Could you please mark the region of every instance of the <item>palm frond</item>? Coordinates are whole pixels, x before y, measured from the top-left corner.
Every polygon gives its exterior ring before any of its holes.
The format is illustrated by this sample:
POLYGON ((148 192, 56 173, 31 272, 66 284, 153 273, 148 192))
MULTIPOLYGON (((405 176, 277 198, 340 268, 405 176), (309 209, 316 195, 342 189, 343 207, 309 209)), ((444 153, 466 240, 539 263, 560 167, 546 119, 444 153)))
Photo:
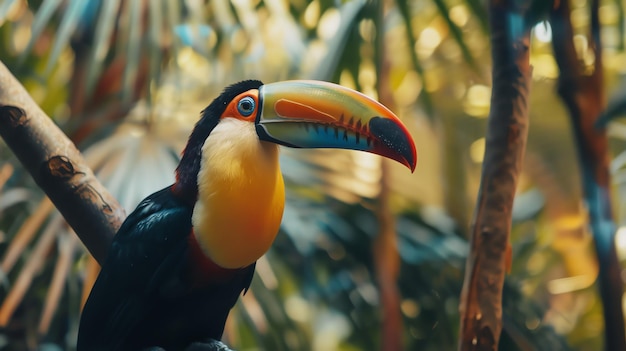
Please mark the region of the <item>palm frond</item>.
POLYGON ((84 60, 85 77, 78 77, 85 80, 87 98, 93 93, 107 64, 120 58, 124 59, 124 68, 121 73, 121 96, 126 104, 133 98, 138 98, 136 91, 160 77, 158 73, 163 68, 164 58, 161 52, 165 50, 171 50, 175 59, 179 45, 173 34, 173 29, 181 23, 184 6, 175 1, 168 0, 150 1, 126 1, 122 7, 122 0, 103 1, 89 0, 72 0, 65 2, 58 0, 44 0, 36 10, 32 26, 30 39, 20 56, 22 63, 32 53, 34 46, 38 41, 56 13, 62 14, 54 39, 45 69, 44 75, 49 74, 58 62, 62 52, 68 48, 70 42, 75 41, 89 50, 88 54, 75 57, 79 61, 84 60), (143 59, 150 63, 150 79, 146 82, 138 81, 145 75, 141 69, 143 59), (167 10, 164 19, 163 8, 167 10), (146 38, 144 32, 148 33, 146 38))
POLYGON ((456 43, 460 48, 466 63, 476 72, 480 73, 480 69, 475 60, 464 38, 461 30, 458 26, 452 19, 449 14, 449 10, 447 5, 444 0, 434 0, 434 3, 439 12, 440 16, 444 19, 456 43))
POLYGON ((10 320, 15 310, 20 304, 29 288, 34 278, 42 268, 46 260, 46 254, 54 244, 54 240, 63 223, 62 217, 58 214, 46 228, 38 239, 24 266, 22 268, 16 280, 12 285, 10 290, 0 307, 0 326, 6 326, 10 320))
POLYGON ((488 33, 489 31, 488 15, 484 1, 480 0, 466 0, 465 2, 469 7, 479 22, 480 23, 480 27, 484 33, 488 33))
POLYGON ((89 5, 89 1, 79 0, 72 0, 67 4, 68 8, 66 9, 58 31, 57 31, 44 74, 48 75, 51 71, 59 58, 63 50, 66 49, 71 39, 72 35, 78 26, 85 9, 89 5))
POLYGON ((47 335, 54 316, 57 310, 67 282, 71 266, 74 261, 74 254, 78 245, 77 235, 73 231, 69 230, 57 237, 58 257, 55 264, 54 270, 46 296, 42 313, 39 321, 38 330, 39 335, 47 335))
POLYGON ((4 0, 0 6, 0 22, 4 21, 4 20, 14 4, 20 0, 4 0))
POLYGON ((61 0, 45 0, 35 15, 32 25, 31 32, 31 36, 29 41, 25 49, 20 56, 20 61, 23 62, 27 55, 31 53, 33 47, 37 40, 43 32, 53 15, 61 4, 61 0))
POLYGON ((54 207, 51 202, 47 197, 44 197, 31 215, 22 224, 20 228, 12 239, 10 244, 4 253, 4 256, 0 265, 3 275, 8 275, 17 261, 23 254, 25 249, 33 239, 39 229, 52 211, 54 207))
MULTIPOLYGON (((158 83, 161 79, 161 73, 162 69, 161 65, 163 58, 161 44, 163 33, 163 6, 160 4, 149 6, 149 25, 148 36, 150 43, 148 46, 149 56, 149 73, 151 78, 158 83)), ((147 95, 148 97, 148 101, 152 101, 153 94, 150 91, 147 95)))
POLYGON ((132 94, 134 91, 133 83, 137 80, 138 69, 140 62, 140 54, 142 46, 141 34, 142 26, 141 16, 143 1, 126 1, 126 21, 125 26, 128 33, 127 41, 127 45, 125 49, 126 53, 126 61, 123 75, 122 100, 127 103, 131 101, 132 94))
POLYGON ((625 47, 626 33, 626 21, 625 16, 624 5, 623 1, 615 0, 614 3, 617 8, 618 16, 618 21, 617 25, 619 33, 619 43, 617 49, 623 51, 625 47))
POLYGON ((95 31, 92 51, 89 57, 88 66, 86 84, 87 94, 90 95, 95 87, 96 82, 102 71, 107 54, 109 53, 117 19, 116 15, 119 10, 121 0, 110 0, 102 3, 102 13, 98 17, 95 31))
MULTIPOLYGON (((315 328, 321 323, 337 323, 330 328, 342 329, 342 319, 326 320, 326 311, 347 317, 348 333, 338 338, 338 343, 365 350, 377 349, 380 320, 377 287, 374 281, 374 264, 370 244, 376 233, 378 225, 371 209, 360 204, 349 204, 327 197, 313 199, 308 195, 291 191, 287 196, 288 201, 281 232, 268 256, 275 276, 283 278, 276 284, 260 284, 253 287, 256 295, 269 299, 277 294, 282 301, 293 299, 307 302, 301 308, 312 332, 307 341, 314 346, 316 335, 324 334, 315 328), (299 285, 301 290, 289 289, 299 285)), ((436 350, 454 348, 458 323, 457 308, 463 267, 468 243, 450 230, 445 222, 415 213, 404 213, 396 222, 402 266, 400 280, 405 321, 405 333, 408 337, 407 349, 436 350), (418 311, 411 306, 419 306, 418 311)), ((507 283, 504 312, 508 321, 506 332, 537 350, 568 349, 565 340, 548 325, 528 328, 525 322, 530 319, 541 320, 544 310, 534 301, 519 293, 520 286, 507 283)), ((268 304, 265 320, 288 318, 300 326, 298 317, 288 306, 268 304), (275 314, 281 310, 282 318, 275 314)), ((277 350, 289 350, 268 340, 269 336, 262 333, 256 336, 258 344, 277 350)), ((513 349, 510 343, 507 350, 513 349)))
MULTIPOLYGON (((412 14, 410 13, 408 0, 395 0, 404 25, 406 38, 409 49, 411 62, 415 70, 419 75, 424 85, 426 85, 424 66, 419 61, 416 51, 413 47, 416 40, 412 27, 412 14)), ((434 108, 431 96, 427 89, 423 89, 420 95, 420 99, 428 116, 433 116, 434 112, 434 108)))
POLYGON ((324 58, 316 65, 316 69, 308 75, 310 79, 319 80, 330 80, 337 70, 341 56, 339 53, 343 52, 350 35, 352 34, 362 18, 360 15, 367 2, 364 0, 355 0, 342 4, 340 10, 341 21, 336 33, 327 45, 327 52, 324 58))

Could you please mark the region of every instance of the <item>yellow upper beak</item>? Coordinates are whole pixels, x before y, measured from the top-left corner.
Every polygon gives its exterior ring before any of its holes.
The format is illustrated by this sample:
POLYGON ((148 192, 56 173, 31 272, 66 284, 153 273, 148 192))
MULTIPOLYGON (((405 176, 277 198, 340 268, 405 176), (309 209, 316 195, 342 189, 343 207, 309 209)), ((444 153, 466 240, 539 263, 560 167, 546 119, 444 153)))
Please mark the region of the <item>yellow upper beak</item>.
POLYGON ((261 86, 259 90, 259 100, 260 108, 256 120, 256 130, 260 139, 291 147, 304 148, 339 148, 366 151, 396 160, 414 171, 417 161, 417 154, 414 142, 407 129, 395 114, 378 102, 356 91, 331 83, 316 81, 285 81, 261 86))

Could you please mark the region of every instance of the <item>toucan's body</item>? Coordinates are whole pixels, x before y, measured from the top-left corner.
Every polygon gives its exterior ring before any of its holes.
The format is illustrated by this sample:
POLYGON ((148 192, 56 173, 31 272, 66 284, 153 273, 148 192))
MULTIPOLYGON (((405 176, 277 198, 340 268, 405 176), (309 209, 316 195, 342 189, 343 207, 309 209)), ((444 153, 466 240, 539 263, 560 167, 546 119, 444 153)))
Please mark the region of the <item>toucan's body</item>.
POLYGON ((120 229, 110 250, 115 255, 110 255, 89 297, 92 302, 83 313, 81 324, 90 323, 91 328, 81 327, 79 350, 139 350, 151 346, 159 346, 167 350, 181 350, 192 342, 220 338, 228 312, 244 289, 248 288, 254 272, 254 264, 238 270, 227 270, 216 267, 207 267, 207 275, 197 274, 199 267, 206 265, 197 254, 199 249, 193 241, 191 220, 192 208, 175 197, 170 189, 166 188, 146 198, 128 218, 120 229))
POLYGON ((284 185, 278 162, 278 144, 294 147, 336 147, 368 151, 392 158, 414 169, 416 161, 415 147, 405 128, 393 114, 379 104, 355 92, 328 83, 296 81, 264 85, 257 81, 245 81, 229 87, 207 107, 191 135, 178 167, 176 183, 149 196, 128 217, 118 232, 84 309, 79 330, 78 351, 119 350, 139 350, 151 347, 160 347, 166 350, 183 350, 192 343, 221 338, 226 318, 241 293, 249 288, 256 260, 267 251, 279 229, 284 205, 284 185))

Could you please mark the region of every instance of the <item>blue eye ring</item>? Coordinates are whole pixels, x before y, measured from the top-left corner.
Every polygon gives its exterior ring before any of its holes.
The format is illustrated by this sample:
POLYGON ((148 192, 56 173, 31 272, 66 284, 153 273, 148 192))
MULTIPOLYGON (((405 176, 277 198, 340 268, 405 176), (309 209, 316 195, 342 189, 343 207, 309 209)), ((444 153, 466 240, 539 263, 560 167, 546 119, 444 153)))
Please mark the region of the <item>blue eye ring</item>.
POLYGON ((254 99, 251 97, 247 96, 238 101, 237 108, 237 109, 240 114, 245 117, 249 116, 255 111, 256 103, 254 99))

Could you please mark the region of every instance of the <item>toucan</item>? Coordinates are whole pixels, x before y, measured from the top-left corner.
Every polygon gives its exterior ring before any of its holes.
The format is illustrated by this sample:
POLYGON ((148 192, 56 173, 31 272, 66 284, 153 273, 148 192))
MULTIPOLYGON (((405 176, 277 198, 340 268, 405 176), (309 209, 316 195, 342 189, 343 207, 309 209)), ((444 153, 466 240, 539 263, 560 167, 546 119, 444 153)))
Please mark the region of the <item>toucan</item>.
POLYGON ((145 198, 127 218, 115 236, 99 274, 82 311, 77 346, 78 351, 159 349, 168 351, 183 350, 193 343, 221 339, 227 316, 241 294, 249 288, 255 269, 255 263, 270 247, 279 230, 285 201, 285 188, 279 164, 279 145, 297 148, 336 148, 366 151, 398 161, 413 171, 417 161, 415 144, 405 126, 388 108, 358 92, 332 83, 313 81, 288 81, 266 84, 256 80, 246 80, 227 87, 202 113, 189 138, 177 168, 175 183, 145 198))

